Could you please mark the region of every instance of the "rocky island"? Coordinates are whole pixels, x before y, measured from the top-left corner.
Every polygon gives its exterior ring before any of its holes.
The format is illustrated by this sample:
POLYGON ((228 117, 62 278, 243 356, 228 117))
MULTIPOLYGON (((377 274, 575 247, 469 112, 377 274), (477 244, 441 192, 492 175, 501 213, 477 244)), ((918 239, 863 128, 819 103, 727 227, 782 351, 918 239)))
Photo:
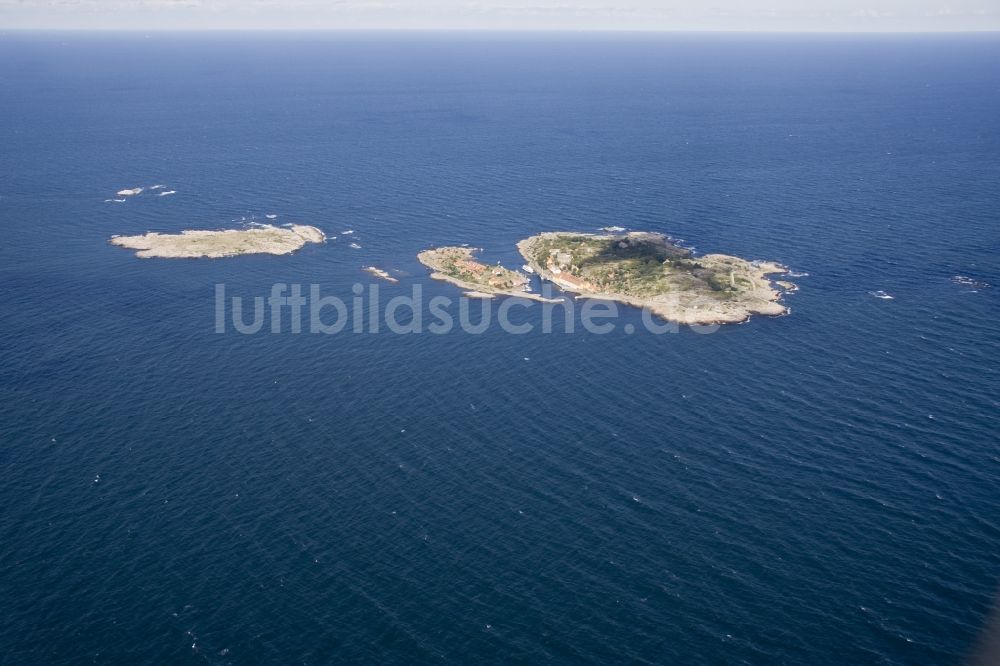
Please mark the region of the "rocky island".
POLYGON ((478 298, 491 298, 496 295, 508 295, 546 302, 559 302, 528 291, 529 278, 522 273, 508 269, 499 265, 488 265, 474 260, 476 250, 472 248, 451 246, 427 250, 418 254, 418 260, 433 271, 431 278, 446 281, 466 290, 465 295, 478 298))
POLYGON ((391 276, 389 272, 383 269, 381 269, 375 266, 368 266, 363 268, 363 270, 379 278, 392 283, 397 283, 400 281, 396 278, 391 276))
POLYGON ((779 302, 781 296, 766 275, 787 272, 787 268, 772 262, 751 261, 722 254, 694 255, 691 250, 680 247, 661 234, 646 232, 604 234, 566 233, 543 233, 518 242, 518 248, 532 270, 563 289, 593 298, 601 298, 649 309, 653 314, 670 321, 688 324, 714 324, 746 321, 751 314, 774 315, 787 314, 788 308, 779 302))
POLYGON ((187 230, 177 234, 164 234, 152 232, 137 236, 113 236, 109 243, 122 247, 137 250, 136 256, 143 258, 161 257, 166 258, 218 258, 249 254, 265 254, 282 255, 296 251, 308 243, 323 243, 326 237, 320 229, 305 225, 289 225, 282 227, 270 225, 257 225, 245 229, 209 230, 187 230))

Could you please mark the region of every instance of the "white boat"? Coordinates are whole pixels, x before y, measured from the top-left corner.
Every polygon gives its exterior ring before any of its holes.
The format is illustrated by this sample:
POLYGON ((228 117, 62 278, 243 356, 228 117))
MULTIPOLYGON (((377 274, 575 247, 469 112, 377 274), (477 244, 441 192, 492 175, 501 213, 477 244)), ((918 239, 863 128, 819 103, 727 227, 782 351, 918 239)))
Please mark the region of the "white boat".
POLYGON ((533 274, 534 270, 528 265, 526 264, 522 266, 522 271, 523 269, 526 273, 533 274))
POLYGON ((891 300, 895 297, 882 290, 873 291, 868 293, 877 298, 887 300, 891 300))

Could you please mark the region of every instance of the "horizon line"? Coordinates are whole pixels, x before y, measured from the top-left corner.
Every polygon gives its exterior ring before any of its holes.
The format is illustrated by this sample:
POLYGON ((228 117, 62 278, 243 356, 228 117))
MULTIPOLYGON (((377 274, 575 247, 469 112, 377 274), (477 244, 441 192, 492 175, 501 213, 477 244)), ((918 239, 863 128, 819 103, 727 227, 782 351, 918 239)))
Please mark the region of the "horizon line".
POLYGON ((750 34, 773 35, 922 35, 1000 34, 1000 28, 942 29, 921 30, 811 29, 768 29, 708 28, 581 28, 559 27, 533 28, 439 27, 255 27, 229 26, 197 27, 43 27, 0 27, 0 35, 15 32, 84 33, 88 32, 153 33, 339 33, 347 32, 356 33, 370 32, 387 33, 532 33, 646 34, 750 34))

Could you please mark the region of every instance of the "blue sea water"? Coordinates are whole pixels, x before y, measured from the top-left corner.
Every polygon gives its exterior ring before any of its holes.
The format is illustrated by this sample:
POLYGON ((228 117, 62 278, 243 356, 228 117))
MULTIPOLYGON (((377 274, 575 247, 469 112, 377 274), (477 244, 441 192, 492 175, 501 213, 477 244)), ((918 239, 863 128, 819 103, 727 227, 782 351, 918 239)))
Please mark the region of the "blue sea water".
MULTIPOLYGON (((0 599, 1 663, 555 663, 936 664, 961 662, 991 611, 1000 575, 1000 322, 1000 39, 994 36, 445 35, 369 34, 7 34, 0 36, 0 599), (670 233, 704 251, 778 260, 803 273, 788 317, 755 319, 714 333, 508 334, 494 327, 482 334, 215 334, 214 285, 235 296, 267 296, 273 282, 313 284, 349 300, 368 263, 400 271, 400 285, 380 284, 386 298, 421 284, 427 297, 458 292, 429 279, 414 255, 432 245, 468 243, 517 266, 516 240, 543 230, 593 230, 610 224, 670 233), (318 227, 338 239, 288 255, 209 260, 143 260, 106 242, 112 235, 236 226, 269 215, 318 227), (157 183, 178 193, 106 203, 121 188, 157 183), (956 274, 990 286, 957 285, 956 274)), ((624 310, 620 322, 641 323, 638 312, 624 310)), ((537 324, 540 309, 518 313, 537 324)))

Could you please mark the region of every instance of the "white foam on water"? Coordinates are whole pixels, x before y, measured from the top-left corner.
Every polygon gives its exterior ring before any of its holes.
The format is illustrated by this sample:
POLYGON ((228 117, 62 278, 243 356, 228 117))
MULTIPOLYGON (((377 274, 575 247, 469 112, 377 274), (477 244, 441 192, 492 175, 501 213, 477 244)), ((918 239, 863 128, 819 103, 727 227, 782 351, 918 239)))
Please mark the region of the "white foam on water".
POLYGON ((973 291, 990 286, 988 283, 976 280, 968 276, 960 275, 956 275, 951 278, 952 283, 962 286, 969 287, 973 291))

